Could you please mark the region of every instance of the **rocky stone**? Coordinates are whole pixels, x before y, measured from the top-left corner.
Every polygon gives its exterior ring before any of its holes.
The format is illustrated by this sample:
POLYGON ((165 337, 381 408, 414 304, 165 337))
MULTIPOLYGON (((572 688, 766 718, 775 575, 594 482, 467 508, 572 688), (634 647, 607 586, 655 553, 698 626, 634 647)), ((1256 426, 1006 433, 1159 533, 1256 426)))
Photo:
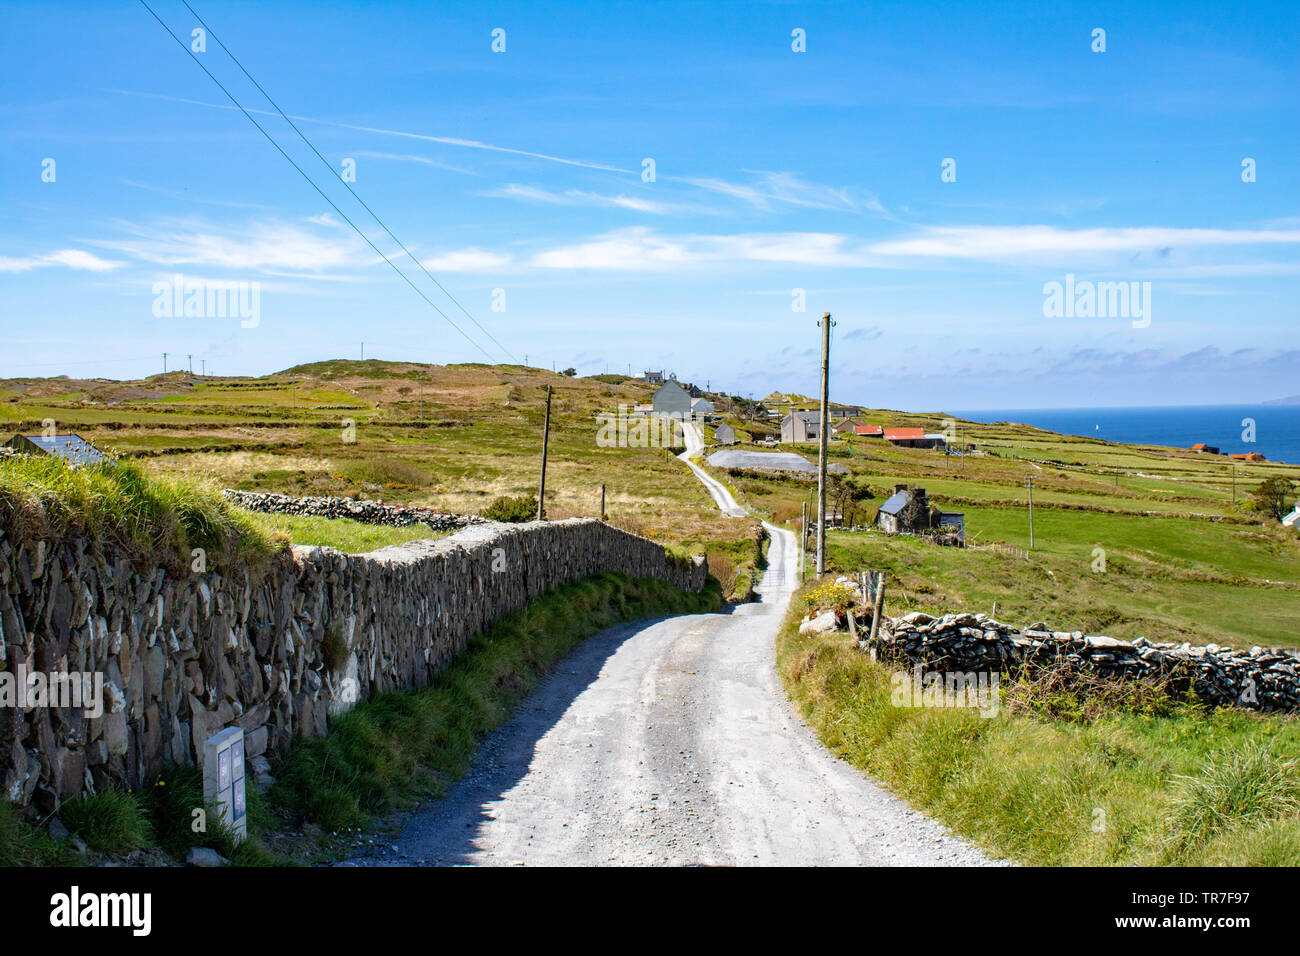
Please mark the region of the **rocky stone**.
POLYGON ((800 635, 819 634, 838 629, 838 621, 834 611, 829 610, 817 616, 807 619, 800 624, 799 631, 800 635))
POLYGON ((229 861, 211 848, 201 847, 192 847, 187 854, 186 861, 187 865, 198 867, 219 867, 227 865, 229 861))

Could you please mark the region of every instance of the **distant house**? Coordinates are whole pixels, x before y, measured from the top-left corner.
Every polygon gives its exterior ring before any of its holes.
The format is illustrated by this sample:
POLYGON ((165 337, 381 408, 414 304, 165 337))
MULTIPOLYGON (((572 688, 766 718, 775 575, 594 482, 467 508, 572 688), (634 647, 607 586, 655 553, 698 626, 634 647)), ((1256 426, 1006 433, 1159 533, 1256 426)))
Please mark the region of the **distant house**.
POLYGON ((654 415, 673 415, 682 420, 690 419, 692 412, 692 401, 688 391, 675 381, 671 380, 662 384, 653 397, 652 407, 654 415))
POLYGON ((1199 453, 1203 453, 1216 455, 1220 454, 1220 449, 1215 446, 1210 446, 1204 443, 1196 443, 1191 448, 1192 451, 1199 453))
POLYGON ((701 397, 691 398, 691 414, 697 418, 702 418, 714 415, 715 411, 714 405, 708 399, 701 397))
POLYGON ((664 384, 664 374, 663 370, 655 371, 646 370, 642 376, 648 384, 659 385, 664 384))
POLYGON ((944 443, 944 436, 940 434, 926 434, 922 428, 896 428, 884 430, 883 439, 901 447, 928 448, 941 447, 944 443))
POLYGON ((884 438, 884 428, 879 425, 861 424, 856 426, 855 433, 860 436, 884 438))
POLYGON ((781 440, 785 443, 792 443, 814 441, 818 440, 820 424, 820 411, 794 411, 781 419, 781 440))
POLYGON ((1261 462, 1267 461, 1267 458, 1260 453, 1256 452, 1241 454, 1231 454, 1231 459, 1238 461, 1261 462))
POLYGON ((722 423, 715 428, 714 439, 715 444, 735 444, 735 436, 734 429, 726 423, 722 423))
POLYGON ((866 427, 850 418, 845 418, 832 426, 832 431, 838 434, 857 434, 857 428, 866 427))
POLYGON ((842 405, 828 403, 828 415, 834 417, 846 418, 860 416, 864 411, 860 406, 842 405))
POLYGON ((879 508, 876 519, 877 528, 890 534, 923 532, 935 528, 946 529, 955 533, 964 546, 964 513, 944 512, 931 505, 923 488, 909 488, 901 484, 895 486, 895 491, 879 508))
POLYGON ((920 530, 918 516, 922 514, 926 515, 928 520, 928 502, 924 488, 910 489, 905 485, 896 485, 894 493, 879 507, 875 523, 882 531, 893 534, 920 530), (914 501, 918 504, 915 509, 911 508, 914 501))
POLYGON ((49 455, 63 459, 70 464, 78 466, 97 463, 110 460, 108 456, 101 452, 88 441, 75 434, 69 434, 49 436, 39 435, 15 435, 6 445, 19 453, 34 455, 49 455))

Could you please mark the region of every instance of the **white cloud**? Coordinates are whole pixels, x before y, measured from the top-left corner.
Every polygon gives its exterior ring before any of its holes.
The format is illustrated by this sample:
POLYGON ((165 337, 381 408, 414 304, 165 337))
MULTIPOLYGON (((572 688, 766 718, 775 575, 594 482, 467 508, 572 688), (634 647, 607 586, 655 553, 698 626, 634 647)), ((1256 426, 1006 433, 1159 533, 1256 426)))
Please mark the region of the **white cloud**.
MULTIPOLYGON (((736 183, 710 177, 676 177, 666 176, 661 178, 683 182, 695 187, 738 199, 760 210, 769 210, 776 204, 832 210, 855 210, 859 205, 850 195, 848 190, 807 182, 794 173, 783 171, 774 172, 744 170, 754 177, 749 183, 736 183)), ((876 211, 884 211, 876 196, 871 196, 862 202, 863 207, 876 211)))
POLYGON ((422 260, 422 266, 433 272, 481 272, 498 270, 510 264, 511 260, 509 256, 489 252, 476 247, 450 252, 422 260))
POLYGON ((1026 257, 1042 258, 1064 253, 1158 252, 1181 247, 1227 246, 1300 242, 1300 230, 1274 229, 1214 229, 1157 227, 1066 229, 1042 225, 1012 226, 929 227, 919 236, 874 243, 867 248, 869 252, 884 256, 912 256, 990 260, 1026 257))
POLYGON ((21 273, 33 269, 51 266, 61 266, 72 269, 96 272, 105 272, 122 266, 121 262, 103 259, 91 253, 76 249, 65 249, 46 254, 20 258, 0 257, 0 273, 21 273))
POLYGON ((652 271, 672 267, 733 262, 793 263, 816 266, 866 266, 874 263, 848 246, 849 239, 841 235, 821 233, 784 233, 721 235, 660 235, 642 226, 605 233, 587 241, 557 247, 535 254, 530 263, 538 268, 640 271, 652 271))
POLYGON ((680 208, 659 201, 623 194, 609 195, 574 189, 561 192, 556 192, 533 186, 514 183, 481 193, 487 197, 514 199, 556 205, 606 206, 659 215, 667 214, 680 208))
MULTIPOLYGON (((237 228, 221 228, 191 221, 181 221, 147 226, 125 225, 133 237, 119 240, 93 240, 94 244, 148 263, 167 266, 195 266, 247 271, 288 270, 305 273, 321 273, 340 266, 361 264, 364 255, 359 243, 349 237, 325 236, 297 225, 274 222, 252 222, 237 228)), ((318 217, 311 221, 316 225, 336 226, 332 219, 318 217)))

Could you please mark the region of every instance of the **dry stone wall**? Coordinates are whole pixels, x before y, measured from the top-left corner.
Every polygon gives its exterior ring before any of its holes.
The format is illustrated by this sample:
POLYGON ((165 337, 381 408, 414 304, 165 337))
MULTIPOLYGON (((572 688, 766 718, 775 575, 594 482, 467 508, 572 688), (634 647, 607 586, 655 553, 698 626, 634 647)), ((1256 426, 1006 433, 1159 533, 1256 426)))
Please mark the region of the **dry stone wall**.
POLYGON ((601 572, 656 578, 688 591, 700 591, 708 574, 701 561, 674 562, 659 545, 591 519, 473 526, 437 541, 416 541, 363 555, 347 555, 330 548, 296 548, 264 569, 213 570, 174 578, 161 569, 139 571, 122 552, 80 542, 19 541, 0 534, 0 675, 12 690, 18 674, 100 674, 104 685, 102 714, 74 706, 0 706, 0 780, 4 798, 43 815, 76 794, 113 785, 141 788, 167 763, 193 763, 207 737, 228 726, 241 726, 254 772, 266 772, 266 754, 285 748, 295 734, 321 734, 330 715, 385 689, 420 687, 494 621, 555 587, 601 572))
POLYGON ((994 620, 981 613, 946 614, 941 617, 915 612, 896 618, 884 618, 874 646, 878 652, 941 671, 1005 671, 1048 666, 1088 671, 1099 676, 1169 681, 1176 690, 1190 686, 1199 698, 1213 705, 1237 706, 1266 711, 1294 711, 1300 709, 1300 658, 1280 650, 1256 646, 1246 650, 1165 642, 1153 643, 1140 636, 1132 641, 1052 630, 1039 621, 1023 629, 994 620))
POLYGON ((482 523, 487 520, 477 515, 461 515, 425 508, 387 504, 376 501, 334 497, 298 497, 275 493, 227 490, 222 494, 234 504, 245 509, 265 513, 332 518, 347 518, 366 523, 398 527, 406 527, 424 523, 435 530, 449 530, 482 523))

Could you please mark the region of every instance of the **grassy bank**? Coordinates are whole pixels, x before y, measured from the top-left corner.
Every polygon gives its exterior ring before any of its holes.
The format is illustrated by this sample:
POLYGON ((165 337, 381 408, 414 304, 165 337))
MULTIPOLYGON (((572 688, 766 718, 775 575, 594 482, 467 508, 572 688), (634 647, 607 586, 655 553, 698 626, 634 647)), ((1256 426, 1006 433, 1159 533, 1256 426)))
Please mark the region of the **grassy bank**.
POLYGON ((812 728, 830 750, 997 856, 1037 865, 1300 865, 1300 720, 1232 710, 1207 711, 1185 704, 1161 708, 1158 716, 1129 707, 1096 719, 1044 717, 1027 688, 1003 682, 1001 712, 988 719, 973 710, 898 707, 891 702, 891 669, 859 652, 848 635, 798 636, 798 610, 792 610, 778 637, 776 660, 787 690, 812 728))
POLYGON ((208 562, 261 561, 282 550, 287 541, 265 531, 249 514, 229 504, 215 491, 198 483, 150 476, 135 463, 108 463, 72 468, 56 457, 23 455, 0 459, 0 526, 14 538, 55 539, 73 536, 120 545, 143 559, 155 559, 168 566, 189 565, 192 549, 203 548, 208 562))

